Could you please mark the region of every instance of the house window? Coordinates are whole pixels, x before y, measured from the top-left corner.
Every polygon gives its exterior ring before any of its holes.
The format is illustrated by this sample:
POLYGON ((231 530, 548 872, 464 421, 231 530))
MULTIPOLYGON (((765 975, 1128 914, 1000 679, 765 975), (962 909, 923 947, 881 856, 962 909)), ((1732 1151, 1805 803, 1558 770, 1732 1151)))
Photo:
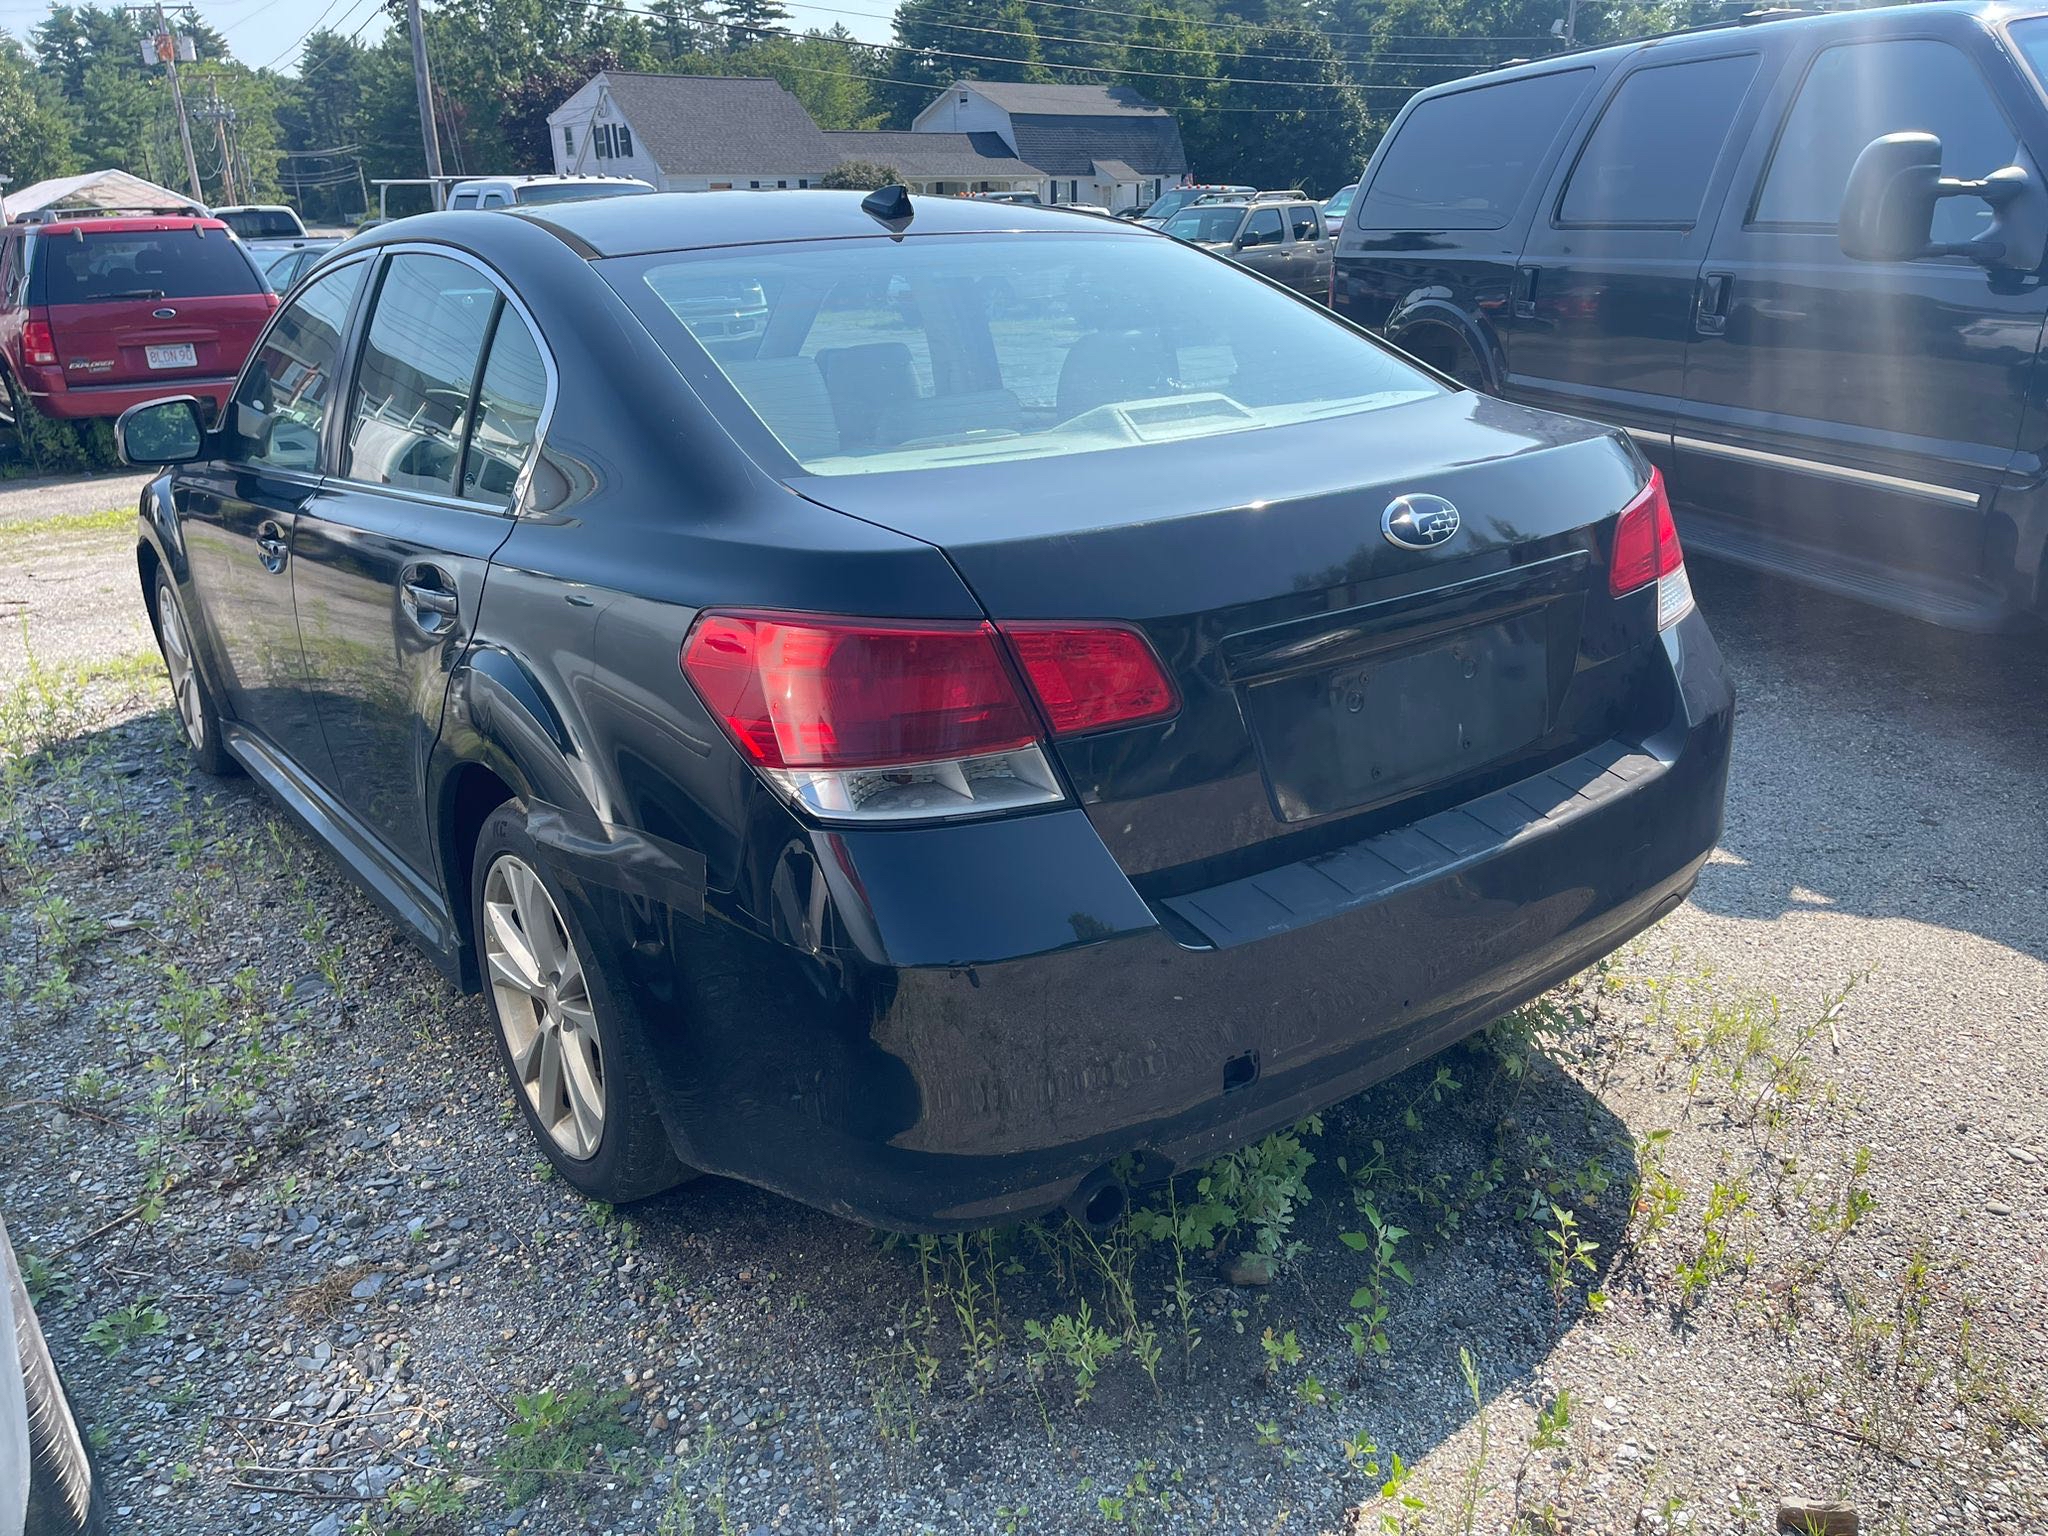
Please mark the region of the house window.
POLYGON ((763 183, 759 180, 752 180, 749 184, 750 189, 757 190, 761 189, 763 183))
POLYGON ((778 189, 785 189, 789 186, 787 180, 778 180, 776 184, 778 189))
POLYGON ((799 189, 808 189, 811 185, 808 179, 800 179, 798 185, 799 189))
POLYGON ((621 124, 617 126, 618 144, 618 153, 621 158, 630 157, 633 153, 633 145, 630 129, 626 124, 621 124))
POLYGON ((573 127, 564 123, 562 130, 563 149, 565 156, 573 157, 575 151, 573 127))

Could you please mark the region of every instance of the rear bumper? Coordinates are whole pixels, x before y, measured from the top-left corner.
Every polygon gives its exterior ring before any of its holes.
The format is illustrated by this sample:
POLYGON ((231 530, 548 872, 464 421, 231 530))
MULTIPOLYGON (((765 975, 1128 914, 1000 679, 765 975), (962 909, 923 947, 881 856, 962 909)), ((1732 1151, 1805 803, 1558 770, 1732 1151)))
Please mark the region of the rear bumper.
POLYGON ((713 896, 703 916, 651 918, 647 893, 568 881, 613 976, 627 979, 658 1073, 657 1093, 680 1156, 697 1167, 743 1178, 853 1218, 892 1228, 942 1230, 1021 1218, 1056 1206, 1123 1154, 1145 1153, 1148 1174, 1186 1166, 1369 1086, 1473 1031, 1624 942, 1684 899, 1720 832, 1734 703, 1715 646, 1697 614, 1661 637, 1674 682, 1670 723, 1641 743, 1619 744, 1453 813, 1307 862, 1154 906, 1139 897, 1078 809, 949 828, 793 836, 751 911, 713 896))
POLYGON ((52 370, 26 373, 29 400, 42 415, 57 419, 72 420, 116 417, 132 406, 177 395, 193 395, 218 410, 234 386, 234 377, 169 377, 137 383, 90 385, 68 384, 52 370))

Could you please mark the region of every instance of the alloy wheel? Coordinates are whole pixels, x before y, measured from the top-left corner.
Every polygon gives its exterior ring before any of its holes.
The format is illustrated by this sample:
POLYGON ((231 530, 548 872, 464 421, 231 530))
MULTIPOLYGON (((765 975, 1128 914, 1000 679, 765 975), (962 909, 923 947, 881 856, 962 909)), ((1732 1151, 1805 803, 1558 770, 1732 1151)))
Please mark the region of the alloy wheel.
POLYGON ((159 587, 159 627, 163 653, 178 713, 187 739, 196 748, 204 748, 206 726, 198 676, 176 598, 169 584, 165 583, 159 587))
POLYGON ((484 888, 484 964, 516 1079, 537 1119, 559 1150, 579 1162, 594 1156, 603 1135, 605 1106, 604 1056, 601 1035, 582 963, 563 920, 536 871, 516 855, 502 853, 488 871, 484 888))

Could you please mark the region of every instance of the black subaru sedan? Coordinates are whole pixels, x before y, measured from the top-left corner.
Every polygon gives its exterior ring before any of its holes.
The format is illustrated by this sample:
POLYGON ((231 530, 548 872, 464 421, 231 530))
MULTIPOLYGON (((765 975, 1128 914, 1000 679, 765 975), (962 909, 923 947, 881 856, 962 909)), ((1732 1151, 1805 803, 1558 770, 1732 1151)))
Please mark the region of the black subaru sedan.
POLYGON ((1010 205, 905 196, 685 194, 399 221, 334 252, 280 310, 216 424, 184 400, 138 407, 122 423, 131 460, 173 466, 143 493, 139 569, 185 731, 203 769, 250 772, 320 836, 457 985, 485 993, 516 1095, 544 1150, 578 1188, 610 1201, 648 1195, 699 1171, 735 1176, 877 1225, 945 1230, 1069 1206, 1099 1220, 1120 1208, 1119 1173, 1163 1177, 1422 1059, 1617 946, 1684 898, 1720 829, 1733 704, 1654 473, 1620 433, 1461 390, 1281 287, 1145 229, 1010 205))

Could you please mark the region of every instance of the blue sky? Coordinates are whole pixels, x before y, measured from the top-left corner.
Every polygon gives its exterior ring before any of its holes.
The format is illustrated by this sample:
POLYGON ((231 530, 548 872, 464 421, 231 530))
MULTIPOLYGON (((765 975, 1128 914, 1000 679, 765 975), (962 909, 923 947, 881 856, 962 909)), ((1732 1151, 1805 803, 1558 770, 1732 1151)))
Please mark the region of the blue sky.
MULTIPOLYGON (((376 37, 383 26, 382 20, 369 20, 383 10, 381 0, 202 0, 195 8, 201 17, 224 34, 238 59, 253 66, 271 65, 295 73, 296 48, 303 36, 317 24, 347 32, 368 20, 364 37, 376 37)), ((825 28, 841 22, 862 39, 882 42, 890 37, 889 15, 894 11, 894 0, 832 0, 822 7, 791 2, 791 22, 800 29, 825 28)), ((46 0, 0 0, 0 27, 22 37, 49 12, 46 0)))

